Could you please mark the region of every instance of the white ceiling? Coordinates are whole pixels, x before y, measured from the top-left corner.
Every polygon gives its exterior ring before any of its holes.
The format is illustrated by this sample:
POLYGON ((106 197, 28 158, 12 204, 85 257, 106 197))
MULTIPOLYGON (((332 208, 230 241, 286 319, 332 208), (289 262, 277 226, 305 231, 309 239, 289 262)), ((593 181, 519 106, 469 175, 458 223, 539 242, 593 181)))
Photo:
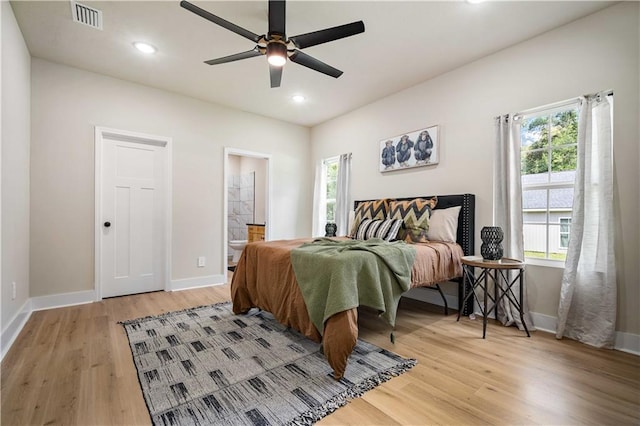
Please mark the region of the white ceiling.
MULTIPOLYGON (((307 126, 312 126, 574 20, 613 4, 605 1, 500 1, 472 4, 462 1, 389 1, 288 1, 287 6, 287 35, 291 36, 360 20, 364 21, 366 30, 363 34, 308 48, 304 52, 343 71, 338 80, 291 62, 285 65, 281 88, 270 89, 268 67, 265 56, 214 66, 205 65, 203 61, 253 49, 253 43, 180 7, 178 1, 83 1, 79 2, 103 11, 103 31, 72 22, 70 1, 12 1, 13 9, 29 50, 33 56, 282 120, 307 126), (155 55, 143 55, 132 47, 133 41, 146 41, 159 48, 155 55), (308 99, 304 104, 295 104, 290 96, 300 93, 308 99)), ((267 29, 267 1, 194 1, 196 5, 257 34, 265 34, 267 29)))

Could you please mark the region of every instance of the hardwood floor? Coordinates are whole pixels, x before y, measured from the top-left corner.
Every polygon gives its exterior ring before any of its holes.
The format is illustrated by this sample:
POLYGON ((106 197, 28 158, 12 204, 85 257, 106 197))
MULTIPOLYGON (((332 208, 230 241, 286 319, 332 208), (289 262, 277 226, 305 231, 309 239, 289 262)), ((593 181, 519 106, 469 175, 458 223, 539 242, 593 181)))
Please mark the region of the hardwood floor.
MULTIPOLYGON (((440 308, 404 299, 398 314, 395 344, 389 342, 389 328, 380 322, 372 312, 360 312, 360 337, 404 356, 418 359, 418 365, 408 372, 385 383, 322 420, 319 424, 597 424, 640 424, 640 357, 616 351, 595 349, 569 340, 557 341, 551 334, 535 331, 530 339, 516 329, 489 324, 486 340, 481 339, 482 321, 465 318, 458 323, 454 314, 444 317, 440 308)), ((118 321, 229 300, 229 285, 209 288, 169 293, 162 292, 107 299, 98 303, 34 312, 2 363, 1 379, 2 403, 1 421, 2 425, 57 424, 73 425, 150 424, 124 330, 118 321)))

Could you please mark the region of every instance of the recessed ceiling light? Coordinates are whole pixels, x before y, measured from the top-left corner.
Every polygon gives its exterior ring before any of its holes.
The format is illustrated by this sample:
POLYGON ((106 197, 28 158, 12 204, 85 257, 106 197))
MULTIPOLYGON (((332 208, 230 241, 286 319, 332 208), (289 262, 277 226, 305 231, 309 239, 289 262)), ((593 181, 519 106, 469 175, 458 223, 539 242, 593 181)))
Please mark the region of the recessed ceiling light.
POLYGON ((466 2, 472 4, 476 4, 484 2, 486 0, 466 0, 466 2))
POLYGON ((133 45, 140 51, 144 53, 151 54, 156 52, 157 50, 155 47, 147 43, 141 42, 134 42, 133 45))
POLYGON ((294 95, 293 97, 292 95, 292 100, 297 103, 301 103, 305 101, 305 97, 301 95, 294 95))

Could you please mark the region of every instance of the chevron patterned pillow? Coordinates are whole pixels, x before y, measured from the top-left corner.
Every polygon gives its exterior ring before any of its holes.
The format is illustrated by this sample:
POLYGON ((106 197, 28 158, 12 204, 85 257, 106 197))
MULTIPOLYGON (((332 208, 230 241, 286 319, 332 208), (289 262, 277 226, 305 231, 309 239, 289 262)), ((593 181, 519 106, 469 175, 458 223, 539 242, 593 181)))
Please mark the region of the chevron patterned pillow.
POLYGON ((437 205, 437 196, 429 199, 417 199, 406 201, 390 201, 388 219, 402 219, 404 223, 404 227, 398 233, 397 239, 409 242, 428 242, 427 235, 431 213, 432 209, 437 205))
POLYGON ((355 238, 360 222, 365 219, 384 220, 386 219, 389 212, 389 199, 380 199, 378 200, 368 201, 359 203, 355 211, 354 219, 352 228, 350 232, 350 237, 355 238))

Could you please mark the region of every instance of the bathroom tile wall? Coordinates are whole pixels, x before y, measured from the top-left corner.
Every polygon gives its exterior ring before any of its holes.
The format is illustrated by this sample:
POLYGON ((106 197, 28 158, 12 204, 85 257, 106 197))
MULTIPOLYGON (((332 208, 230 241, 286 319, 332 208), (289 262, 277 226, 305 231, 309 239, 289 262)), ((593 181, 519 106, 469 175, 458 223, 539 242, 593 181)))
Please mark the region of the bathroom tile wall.
POLYGON ((255 197, 255 171, 247 174, 230 176, 228 180, 228 240, 247 240, 247 223, 254 223, 255 197))

